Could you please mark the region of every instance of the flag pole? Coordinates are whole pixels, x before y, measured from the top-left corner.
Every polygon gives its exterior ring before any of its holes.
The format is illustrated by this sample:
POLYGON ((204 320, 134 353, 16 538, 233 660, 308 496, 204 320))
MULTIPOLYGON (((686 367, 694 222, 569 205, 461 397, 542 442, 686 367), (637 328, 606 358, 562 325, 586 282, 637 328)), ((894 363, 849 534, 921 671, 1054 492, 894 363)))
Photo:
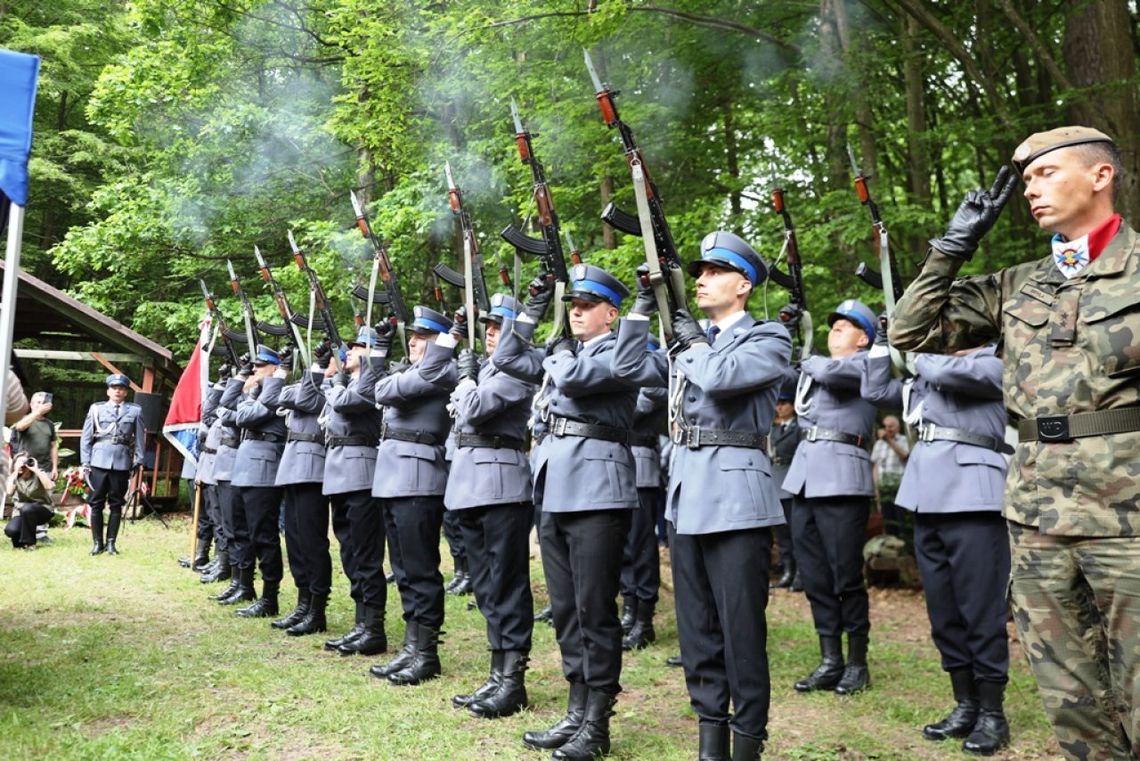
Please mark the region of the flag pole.
POLYGON ((3 283, 0 293, 0 359, 4 372, 0 372, 0 409, 6 403, 8 389, 8 370, 12 350, 19 268, 25 208, 13 202, 10 207, 7 236, 3 283))

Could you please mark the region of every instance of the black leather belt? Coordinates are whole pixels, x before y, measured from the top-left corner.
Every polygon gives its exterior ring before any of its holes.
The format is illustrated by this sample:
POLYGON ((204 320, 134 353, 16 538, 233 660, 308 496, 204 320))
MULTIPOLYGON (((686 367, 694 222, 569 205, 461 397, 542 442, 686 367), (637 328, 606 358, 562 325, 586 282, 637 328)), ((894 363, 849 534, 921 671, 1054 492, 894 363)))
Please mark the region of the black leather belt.
POLYGON ((495 435, 486 435, 466 433, 457 433, 455 437, 456 447, 461 448, 476 448, 509 449, 520 451, 525 451, 525 444, 522 440, 511 437, 495 435))
POLYGON ((773 464, 778 465, 782 465, 789 464, 790 460, 786 458, 778 456, 772 456, 770 459, 773 464))
POLYGON ((235 435, 231 434, 221 436, 219 440, 219 447, 227 447, 235 450, 239 444, 239 438, 235 435))
POLYGON ((629 442, 630 446, 652 448, 656 449, 659 444, 658 434, 653 433, 631 433, 629 436, 629 442))
POLYGON ((674 436, 674 443, 692 449, 698 449, 705 446, 726 446, 759 449, 767 451, 768 443, 768 436, 759 433, 705 428, 694 426, 677 429, 674 436))
POLYGON ((379 442, 375 438, 363 435, 351 435, 347 436, 330 436, 325 439, 326 448, 345 447, 353 446, 358 447, 376 447, 379 442))
POLYGON ((109 441, 113 444, 118 445, 133 446, 134 442, 134 436, 108 435, 103 435, 94 437, 94 442, 109 441))
POLYGON ((557 437, 574 436, 609 441, 617 443, 628 444, 630 433, 626 430, 610 426, 584 423, 566 418, 560 417, 552 417, 548 422, 549 434, 557 437))
POLYGON ((212 448, 204 446, 201 448, 202 453, 209 454, 213 455, 217 453, 217 449, 212 448))
POLYGON ((1020 442, 1041 441, 1047 443, 1066 442, 1076 438, 1140 431, 1140 407, 1121 408, 1069 415, 1048 416, 1026 419, 1019 422, 1018 429, 1020 442))
POLYGON ((391 439, 396 440, 431 445, 439 445, 440 441, 438 437, 432 433, 414 430, 390 428, 385 425, 382 429, 381 436, 381 440, 391 439))
POLYGON ((244 430, 241 435, 242 440, 247 440, 260 441, 272 443, 282 443, 286 438, 280 434, 250 430, 244 430))
POLYGON ((867 439, 860 435, 851 434, 831 429, 821 428, 816 426, 800 430, 800 439, 811 442, 818 441, 832 441, 849 444, 862 448, 866 448, 867 443, 867 439))
POLYGON ((1001 439, 971 432, 962 429, 926 424, 920 428, 918 440, 922 442, 945 441, 950 441, 967 444, 984 448, 1003 454, 1013 454, 1013 449, 1001 439))
POLYGON ((286 442, 298 442, 319 443, 324 444, 325 439, 323 435, 318 433, 311 433, 288 431, 286 438, 286 442))

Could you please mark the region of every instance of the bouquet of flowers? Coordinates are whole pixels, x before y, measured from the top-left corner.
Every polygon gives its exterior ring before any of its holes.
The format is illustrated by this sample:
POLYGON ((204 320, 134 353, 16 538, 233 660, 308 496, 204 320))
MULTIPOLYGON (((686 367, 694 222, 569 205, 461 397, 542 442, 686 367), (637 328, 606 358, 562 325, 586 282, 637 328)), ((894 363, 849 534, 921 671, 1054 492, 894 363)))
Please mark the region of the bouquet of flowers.
POLYGON ((89 507, 83 502, 88 486, 83 468, 77 467, 70 467, 63 473, 64 483, 64 491, 61 506, 78 503, 77 506, 66 512, 66 528, 70 529, 78 520, 82 520, 85 526, 89 522, 89 507))

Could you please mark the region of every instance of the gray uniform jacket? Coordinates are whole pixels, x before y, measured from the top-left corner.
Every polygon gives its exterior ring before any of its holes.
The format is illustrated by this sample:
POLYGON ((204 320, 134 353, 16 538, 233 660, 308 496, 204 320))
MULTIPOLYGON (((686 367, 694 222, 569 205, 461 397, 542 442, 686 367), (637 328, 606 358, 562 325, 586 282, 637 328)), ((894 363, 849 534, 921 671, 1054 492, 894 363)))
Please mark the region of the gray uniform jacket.
POLYGON ((219 438, 214 463, 213 476, 216 482, 232 480, 240 433, 236 424, 236 409, 241 398, 244 380, 233 376, 226 383, 217 407, 219 438))
POLYGON ((234 487, 274 487, 278 467, 284 447, 286 428, 284 419, 277 414, 278 401, 285 380, 271 376, 265 378, 248 392, 238 405, 234 419, 242 434, 235 460, 232 481, 234 487), (256 435, 266 435, 274 437, 275 441, 260 440, 252 437, 256 435))
POLYGON ((772 456, 772 476, 775 483, 781 487, 779 493, 780 499, 788 499, 795 495, 785 491, 782 487, 799 443, 800 430, 797 417, 793 418, 784 424, 773 423, 769 433, 769 450, 772 456))
MULTIPOLYGON (((819 356, 809 357, 801 363, 801 373, 797 387, 796 409, 802 436, 806 436, 813 427, 863 437, 864 446, 829 440, 801 440, 783 485, 785 491, 794 495, 803 491, 805 498, 844 496, 870 496, 874 494, 869 451, 871 445, 876 415, 875 405, 862 397, 860 387, 868 351, 859 351, 844 359, 830 359, 819 356)), ((890 398, 882 397, 876 404, 895 410, 901 406, 901 397, 897 394, 890 398)))
POLYGON ((116 413, 116 405, 108 401, 92 404, 84 421, 80 449, 80 461, 82 465, 109 470, 129 470, 135 465, 143 462, 145 435, 140 406, 131 402, 124 402, 116 413))
POLYGON ((457 382, 457 371, 452 349, 433 342, 427 344, 421 360, 402 370, 391 373, 379 379, 375 386, 375 402, 385 406, 384 424, 386 430, 423 433, 434 437, 437 443, 433 444, 386 438, 380 442, 372 491, 373 497, 389 499, 422 496, 442 496, 446 492, 448 467, 445 455, 445 443, 451 428, 451 419, 446 407, 457 382))
POLYGON ((653 446, 645 446, 636 442, 631 445, 631 450, 635 463, 637 488, 660 488, 662 484, 661 456, 658 436, 666 432, 668 413, 668 390, 664 387, 643 387, 639 392, 634 415, 633 433, 635 437, 653 438, 655 442, 653 446))
POLYGON ((217 423, 218 413, 217 408, 221 398, 223 386, 219 384, 213 384, 208 390, 202 406, 202 421, 199 430, 204 430, 205 434, 204 442, 200 450, 195 478, 199 483, 212 484, 216 483, 213 473, 218 439, 221 431, 211 436, 216 424, 220 429, 220 423, 217 423))
POLYGON ((286 410, 285 419, 287 430, 287 437, 296 434, 306 437, 316 437, 317 441, 287 440, 277 472, 275 484, 279 486, 304 483, 323 483, 326 454, 324 436, 319 417, 327 402, 320 390, 320 379, 307 374, 299 382, 287 385, 281 391, 278 403, 280 409, 286 410), (305 385, 312 385, 316 393, 302 394, 300 388, 305 385))
MULTIPOLYGON (((611 360, 616 341, 614 334, 599 338, 577 352, 562 352, 547 357, 545 350, 533 347, 525 337, 528 331, 520 324, 521 334, 514 330, 514 320, 506 319, 493 361, 502 371, 531 383, 538 383, 547 374, 543 400, 545 414, 588 424, 601 425, 628 431, 632 426, 638 391, 637 385, 622 380, 615 375, 611 360)), ((635 465, 629 444, 579 436, 556 436, 551 432, 534 451, 534 490, 544 512, 577 512, 606 509, 632 509, 638 506, 635 465)))
MULTIPOLYGON (((917 355, 915 366, 917 376, 909 396, 909 418, 920 418, 921 424, 959 429, 1003 441, 1007 417, 1003 401, 1002 375, 1003 363, 991 346, 961 357, 925 354, 917 355)), ((895 502, 901 507, 921 513, 1001 512, 1007 463, 1003 454, 980 446, 945 440, 919 441, 911 450, 895 502)), ((900 381, 891 377, 889 356, 869 358, 863 386, 870 391, 901 387, 900 381)))
MULTIPOLYGON (((530 464, 525 452, 511 447, 465 447, 454 448, 444 501, 446 508, 451 510, 531 501, 532 487, 530 464)), ((503 437, 521 441, 525 439, 531 401, 535 390, 534 385, 512 377, 498 370, 491 361, 485 360, 480 368, 478 382, 466 381, 459 383, 451 395, 451 405, 455 415, 454 432, 503 437)))
MULTIPOLYGON (((376 377, 373 362, 362 362, 358 375, 344 383, 337 381, 325 385, 323 393, 327 403, 323 415, 327 446, 324 467, 323 495, 336 495, 371 490, 376 466, 377 448, 380 438, 383 414, 376 406, 374 391, 376 377), (352 437, 362 443, 332 446, 336 438, 352 437)), ((312 372, 299 391, 299 397, 303 399, 320 393, 321 373, 312 372)))
MULTIPOLYGON (((791 354, 791 340, 785 327, 773 322, 759 322, 746 314, 719 335, 713 345, 697 344, 676 357, 673 370, 682 376, 680 418, 685 428, 717 429, 766 435, 770 428, 779 387, 785 377, 791 354)), ((767 452, 757 448, 709 445, 693 448, 680 444, 674 447, 666 505, 666 517, 680 534, 702 534, 775 525, 785 523, 767 452)), ((650 368, 659 385, 665 383, 668 369, 664 352, 648 353, 645 348, 648 320, 622 320, 614 363, 622 377, 641 378, 650 368)))

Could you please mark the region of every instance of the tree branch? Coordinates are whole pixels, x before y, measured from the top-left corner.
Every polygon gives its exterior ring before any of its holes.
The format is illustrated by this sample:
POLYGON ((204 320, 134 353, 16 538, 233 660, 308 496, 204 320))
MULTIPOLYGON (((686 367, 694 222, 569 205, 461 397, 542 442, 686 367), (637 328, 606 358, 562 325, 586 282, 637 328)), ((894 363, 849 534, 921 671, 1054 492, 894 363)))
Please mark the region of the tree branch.
POLYGON ((1073 90, 1073 86, 1052 55, 1032 28, 1013 6, 1010 0, 999 0, 999 5, 1006 16, 1027 41, 1058 86, 1065 90, 1073 90))

